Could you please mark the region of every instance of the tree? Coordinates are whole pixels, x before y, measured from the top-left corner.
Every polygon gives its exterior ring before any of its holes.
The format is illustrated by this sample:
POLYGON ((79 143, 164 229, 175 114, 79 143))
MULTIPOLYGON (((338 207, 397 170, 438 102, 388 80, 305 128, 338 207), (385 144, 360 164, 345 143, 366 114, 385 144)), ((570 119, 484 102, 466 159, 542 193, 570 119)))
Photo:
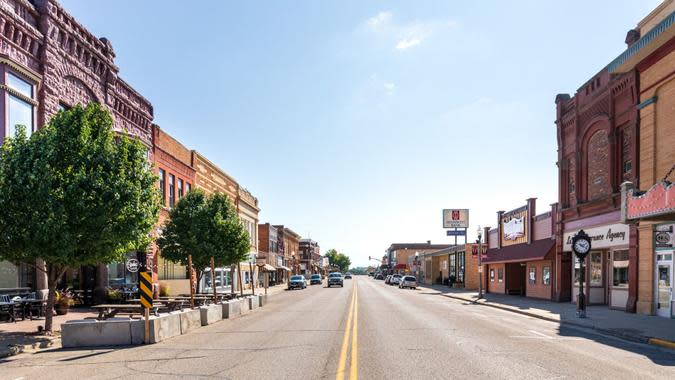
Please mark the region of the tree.
POLYGON ((226 266, 246 260, 250 249, 250 239, 233 206, 225 195, 218 193, 208 196, 199 189, 195 189, 182 198, 170 212, 170 218, 165 225, 162 235, 157 241, 162 257, 168 260, 188 266, 188 255, 192 255, 192 262, 198 275, 197 292, 205 268, 210 267, 210 261, 213 256, 216 267, 226 266))
POLYGON ((329 258, 329 262, 331 266, 336 266, 340 268, 343 272, 348 270, 351 262, 348 256, 344 254, 338 252, 334 249, 329 249, 324 255, 329 258))
POLYGON ((139 141, 114 132, 112 117, 99 104, 90 104, 85 107, 79 106, 57 113, 46 126, 27 139, 24 127, 20 127, 15 137, 7 139, 0 149, 0 246, 0 258, 16 262, 35 263, 36 258, 44 260, 46 266, 35 270, 46 270, 49 288, 45 326, 46 333, 52 332, 52 313, 57 283, 67 269, 82 265, 105 264, 121 259, 124 253, 135 250, 145 250, 149 242, 149 233, 156 222, 159 210, 159 202, 156 179, 148 164, 146 147, 139 141))

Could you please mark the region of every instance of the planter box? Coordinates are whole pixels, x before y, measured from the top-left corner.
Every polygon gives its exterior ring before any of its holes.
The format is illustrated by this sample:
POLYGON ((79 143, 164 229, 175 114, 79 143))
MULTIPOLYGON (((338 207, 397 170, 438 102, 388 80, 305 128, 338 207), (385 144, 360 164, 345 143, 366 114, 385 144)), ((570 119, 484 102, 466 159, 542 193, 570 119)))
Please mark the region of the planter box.
POLYGON ((222 304, 222 315, 224 319, 232 319, 241 316, 241 302, 235 298, 234 300, 230 300, 222 304))
POLYGON ((201 323, 202 327, 222 320, 222 305, 216 304, 211 305, 199 307, 201 323))
POLYGON ((201 313, 199 309, 188 309, 178 314, 180 317, 180 322, 181 334, 185 334, 197 328, 201 327, 201 313))
POLYGON ((69 321, 61 325, 61 334, 62 346, 65 348, 99 346, 111 346, 132 345, 131 321, 127 318, 121 319, 112 318, 104 321, 88 320, 69 321))
POLYGON ((249 300, 248 302, 248 297, 243 297, 245 298, 240 298, 236 301, 240 303, 240 313, 243 315, 249 313, 250 309, 249 300))
MULTIPOLYGON (((175 336, 181 335, 181 320, 179 312, 174 314, 163 314, 159 317, 151 317, 149 321, 150 327, 150 339, 148 343, 156 343, 175 336)), ((145 321, 143 320, 135 320, 131 322, 131 334, 132 344, 143 344, 144 337, 145 321)))
POLYGON ((252 296, 248 297, 249 303, 249 309, 252 310, 257 309, 259 306, 259 297, 257 294, 256 296, 252 296))

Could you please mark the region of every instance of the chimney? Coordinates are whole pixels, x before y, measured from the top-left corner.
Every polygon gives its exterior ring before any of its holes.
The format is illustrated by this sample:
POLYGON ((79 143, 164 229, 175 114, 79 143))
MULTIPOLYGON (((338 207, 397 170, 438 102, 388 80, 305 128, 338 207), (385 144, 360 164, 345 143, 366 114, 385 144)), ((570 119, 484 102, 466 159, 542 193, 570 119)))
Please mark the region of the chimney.
POLYGON ((427 245, 431 245, 431 240, 427 240, 427 245))

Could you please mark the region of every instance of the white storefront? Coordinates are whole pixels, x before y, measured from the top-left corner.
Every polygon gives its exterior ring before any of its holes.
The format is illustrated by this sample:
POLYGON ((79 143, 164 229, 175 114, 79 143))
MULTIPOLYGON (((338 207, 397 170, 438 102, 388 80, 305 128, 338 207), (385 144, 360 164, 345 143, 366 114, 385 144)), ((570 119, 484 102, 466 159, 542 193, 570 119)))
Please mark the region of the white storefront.
MULTIPOLYGON (((585 291, 589 304, 608 305, 612 308, 625 309, 628 300, 629 260, 628 250, 629 246, 629 225, 620 223, 585 228, 581 228, 591 237, 591 251, 586 258, 585 265, 585 291)), ((572 302, 576 302, 579 289, 580 263, 574 255, 574 263, 572 270, 572 302)), ((571 238, 578 233, 580 229, 566 231, 563 235, 563 251, 572 252, 571 238)))
POLYGON ((672 286, 674 278, 673 269, 673 258, 675 254, 675 224, 665 224, 656 226, 654 233, 654 247, 655 271, 654 296, 656 314, 663 317, 672 318, 675 316, 675 303, 673 299, 673 291, 672 286))

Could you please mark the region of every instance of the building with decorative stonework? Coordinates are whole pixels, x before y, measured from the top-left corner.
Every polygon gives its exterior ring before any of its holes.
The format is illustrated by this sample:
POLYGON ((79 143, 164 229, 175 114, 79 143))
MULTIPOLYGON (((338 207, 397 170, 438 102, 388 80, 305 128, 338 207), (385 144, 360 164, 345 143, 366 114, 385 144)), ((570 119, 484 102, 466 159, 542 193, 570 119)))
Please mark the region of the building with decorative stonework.
POLYGON ((675 243, 675 187, 673 183, 675 176, 675 0, 665 0, 639 23, 636 28, 629 31, 626 40, 629 47, 609 65, 608 70, 615 75, 636 72, 640 83, 638 95, 639 131, 639 159, 635 168, 639 175, 625 184, 623 190, 622 219, 637 229, 638 241, 637 313, 671 318, 675 317, 675 299, 673 295, 675 243))
POLYGON ((558 94, 555 100, 558 153, 559 206, 553 219, 555 223, 556 249, 552 267, 554 280, 551 299, 562 301, 574 301, 578 292, 578 283, 580 264, 571 252, 570 238, 582 229, 594 236, 616 234, 617 238, 594 240, 594 248, 586 258, 585 272, 587 300, 589 304, 608 305, 613 308, 635 311, 637 296, 637 257, 635 228, 620 222, 621 197, 620 188, 623 181, 634 181, 637 175, 637 79, 634 72, 612 73, 605 67, 583 84, 571 98, 568 94, 558 94))
MULTIPOLYGON (((45 125, 49 118, 61 109, 97 101, 110 111, 117 131, 137 137, 150 148, 152 144, 152 132, 153 108, 149 102, 120 77, 120 70, 115 63, 115 53, 109 40, 95 36, 76 20, 55 0, 0 0, 0 106, 0 144, 5 137, 14 135, 17 125, 25 125, 29 133, 36 131, 45 125)), ((16 265, 0 261, 0 288, 26 287, 41 290, 46 288, 46 279, 29 265, 16 265)), ((70 286, 85 289, 85 297, 93 297, 93 289, 107 286, 109 282, 103 265, 86 267, 68 274, 64 280, 70 286)))

